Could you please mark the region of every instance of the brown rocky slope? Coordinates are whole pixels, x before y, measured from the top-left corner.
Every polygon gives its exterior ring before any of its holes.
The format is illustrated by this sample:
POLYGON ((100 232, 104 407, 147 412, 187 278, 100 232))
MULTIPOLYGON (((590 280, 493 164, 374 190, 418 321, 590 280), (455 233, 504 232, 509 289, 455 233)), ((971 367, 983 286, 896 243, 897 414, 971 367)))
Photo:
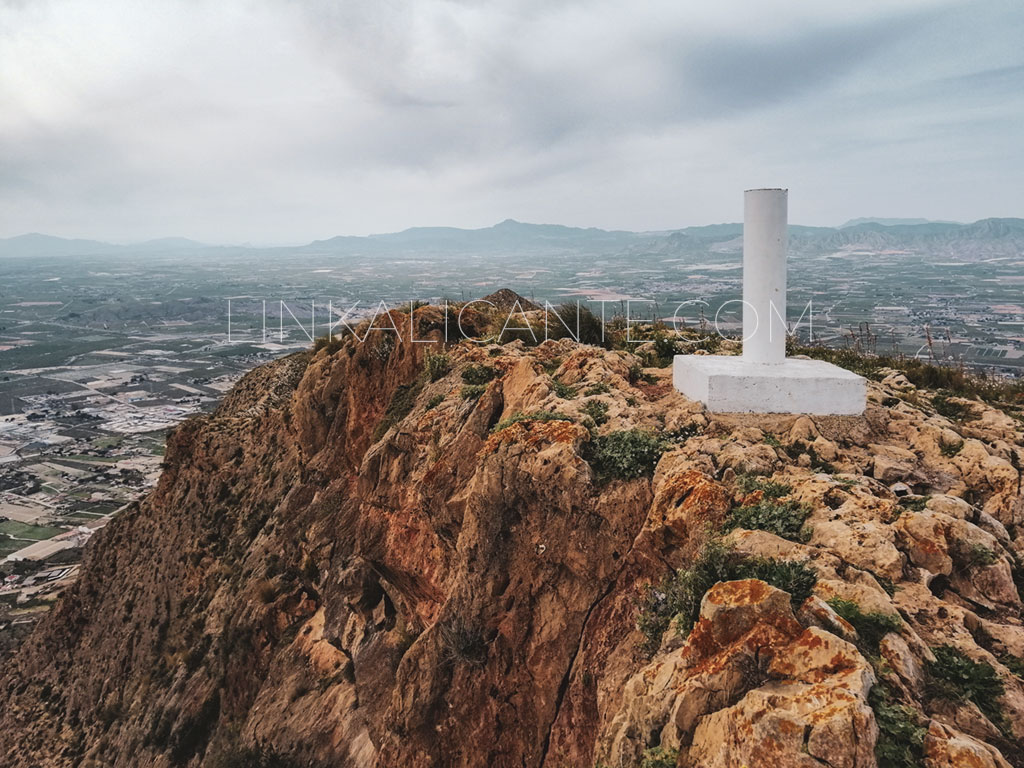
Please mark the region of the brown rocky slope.
MULTIPOLYGON (((152 494, 97 535, 79 579, 0 678, 0 764, 7 766, 640 766, 928 766, 1024 766, 1024 629, 1021 622, 1022 424, 979 401, 935 400, 895 373, 870 386, 869 409, 858 418, 712 416, 671 389, 667 369, 639 372, 632 354, 562 341, 440 347, 374 333, 268 364, 245 377, 214 414, 188 421, 169 437, 164 475, 152 494)), ((442 338, 443 321, 435 308, 418 309, 419 338, 442 338)))

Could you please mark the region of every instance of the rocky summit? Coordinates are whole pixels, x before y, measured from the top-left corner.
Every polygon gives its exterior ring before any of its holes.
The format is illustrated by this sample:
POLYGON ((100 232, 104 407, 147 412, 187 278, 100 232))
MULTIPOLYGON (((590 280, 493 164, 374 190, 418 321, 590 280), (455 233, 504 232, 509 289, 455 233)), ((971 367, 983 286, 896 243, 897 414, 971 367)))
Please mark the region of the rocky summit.
MULTIPOLYGON (((571 341, 438 344, 448 328, 439 308, 416 308, 417 341, 381 332, 330 341, 252 371, 212 414, 188 420, 169 436, 162 478, 154 491, 95 536, 79 579, 0 673, 0 764, 15 767, 282 767, 779 768, 1000 768, 1024 766, 1024 693, 1022 425, 1015 412, 981 399, 929 390, 895 367, 875 371, 863 417, 715 415, 679 394, 642 345, 613 350, 571 341)), ((482 329, 486 318, 469 308, 461 322, 482 329)))

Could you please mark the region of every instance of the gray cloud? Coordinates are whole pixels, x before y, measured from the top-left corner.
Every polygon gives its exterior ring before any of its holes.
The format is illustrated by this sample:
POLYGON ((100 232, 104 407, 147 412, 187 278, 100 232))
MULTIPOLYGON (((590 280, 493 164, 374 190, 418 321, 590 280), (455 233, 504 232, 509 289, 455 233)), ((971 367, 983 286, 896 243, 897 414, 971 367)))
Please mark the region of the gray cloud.
POLYGON ((965 219, 1022 212, 1018 179, 1024 167, 1012 126, 1022 115, 1024 8, 994 0, 965 9, 939 0, 863 0, 857 3, 809 4, 795 0, 725 1, 706 8, 658 0, 637 4, 584 0, 575 2, 411 0, 295 3, 251 0, 157 0, 149 5, 43 0, 0 3, 0 237, 31 230, 123 240, 177 234, 209 240, 284 242, 426 224, 486 225, 507 217, 609 227, 662 228, 738 218, 739 189, 764 182, 794 187, 795 217, 810 223, 833 223, 862 214, 965 219))

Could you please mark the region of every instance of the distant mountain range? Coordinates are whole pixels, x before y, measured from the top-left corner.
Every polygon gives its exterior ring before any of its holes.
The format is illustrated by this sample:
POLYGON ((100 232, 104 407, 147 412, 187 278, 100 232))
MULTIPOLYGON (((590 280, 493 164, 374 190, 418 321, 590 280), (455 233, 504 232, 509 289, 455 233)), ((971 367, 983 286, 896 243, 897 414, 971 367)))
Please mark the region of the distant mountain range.
MULTIPOLYGON (((364 236, 339 236, 299 246, 271 248, 230 247, 232 251, 291 252, 338 254, 405 252, 475 252, 529 251, 614 253, 634 249, 670 253, 728 252, 742 248, 742 225, 738 223, 713 224, 660 232, 638 232, 524 223, 509 219, 488 228, 418 227, 399 232, 364 236)), ((855 219, 839 227, 813 227, 790 225, 791 250, 795 253, 820 254, 865 251, 899 251, 922 252, 967 260, 1024 254, 1024 218, 992 218, 968 224, 910 219, 855 219)), ((0 257, 42 257, 92 255, 128 255, 140 253, 191 253, 224 250, 227 246, 207 245, 183 238, 163 238, 130 245, 120 245, 91 240, 61 238, 42 234, 29 234, 0 240, 0 257)))
POLYGON ((852 219, 839 226, 840 229, 853 226, 872 223, 887 226, 928 224, 932 223, 957 224, 962 222, 957 222, 942 220, 932 220, 921 218, 890 218, 868 217, 852 219))
POLYGON ((125 251, 138 252, 142 251, 149 252, 191 250, 208 247, 199 242, 180 237, 161 238, 128 245, 121 245, 86 239, 70 239, 37 233, 31 233, 0 240, 0 256, 30 257, 111 254, 125 251))

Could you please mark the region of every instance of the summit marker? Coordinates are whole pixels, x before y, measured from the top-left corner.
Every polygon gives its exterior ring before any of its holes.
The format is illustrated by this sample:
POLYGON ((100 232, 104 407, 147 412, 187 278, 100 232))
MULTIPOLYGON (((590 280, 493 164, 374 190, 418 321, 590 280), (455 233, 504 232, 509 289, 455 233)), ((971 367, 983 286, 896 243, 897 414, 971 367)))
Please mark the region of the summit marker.
POLYGON ((802 413, 818 415, 857 415, 863 412, 866 400, 866 382, 862 377, 825 361, 785 357, 786 325, 788 189, 754 189, 745 191, 743 243, 743 352, 741 357, 706 355, 676 355, 673 364, 674 386, 685 396, 703 403, 711 412, 802 413))

